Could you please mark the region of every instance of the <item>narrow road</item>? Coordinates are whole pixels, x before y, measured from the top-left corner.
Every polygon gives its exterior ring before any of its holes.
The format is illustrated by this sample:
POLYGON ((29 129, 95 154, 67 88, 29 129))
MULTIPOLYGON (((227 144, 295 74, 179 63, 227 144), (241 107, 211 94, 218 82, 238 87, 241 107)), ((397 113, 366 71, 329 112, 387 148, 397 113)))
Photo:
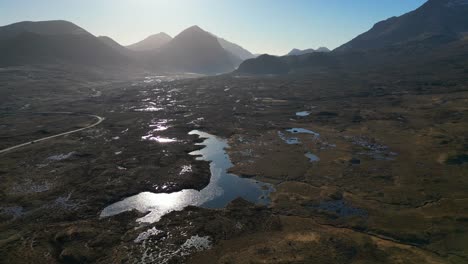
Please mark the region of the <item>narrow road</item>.
MULTIPOLYGON (((13 150, 19 148, 36 143, 38 142, 47 140, 62 136, 67 135, 88 129, 94 127, 98 125, 103 121, 106 120, 104 119, 106 118, 95 115, 87 115, 97 119, 97 122, 96 122, 89 126, 82 128, 69 131, 54 135, 38 139, 24 143, 14 146, 1 150, 0 149, 0 154, 8 152, 13 150)), ((54 113, 57 114, 73 114, 69 112, 61 112, 59 113, 54 113)))

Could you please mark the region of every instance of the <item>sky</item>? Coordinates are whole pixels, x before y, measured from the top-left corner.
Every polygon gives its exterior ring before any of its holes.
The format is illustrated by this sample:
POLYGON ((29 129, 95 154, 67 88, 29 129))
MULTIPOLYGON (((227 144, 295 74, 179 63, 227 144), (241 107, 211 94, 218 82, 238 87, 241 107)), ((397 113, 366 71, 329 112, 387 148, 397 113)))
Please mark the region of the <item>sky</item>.
POLYGON ((377 22, 393 16, 398 16, 415 9, 423 4, 427 0, 77 0, 0 0, 0 26, 22 21, 69 20, 97 36, 105 35, 110 37, 123 45, 128 45, 139 41, 152 34, 164 32, 172 36, 193 25, 197 25, 205 30, 242 46, 253 53, 266 53, 283 56, 293 48, 305 49, 323 46, 333 49, 368 30, 377 22))

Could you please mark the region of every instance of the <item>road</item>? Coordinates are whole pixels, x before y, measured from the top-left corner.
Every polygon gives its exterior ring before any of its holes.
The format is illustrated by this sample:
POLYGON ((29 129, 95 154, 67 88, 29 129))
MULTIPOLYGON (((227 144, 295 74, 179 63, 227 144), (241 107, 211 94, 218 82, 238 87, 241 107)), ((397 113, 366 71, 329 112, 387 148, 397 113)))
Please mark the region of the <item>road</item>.
MULTIPOLYGON (((1 150, 0 149, 0 154, 2 154, 13 150, 19 148, 30 145, 34 143, 51 139, 58 137, 67 135, 82 131, 96 126, 100 124, 101 122, 105 120, 105 119, 106 118, 95 115, 87 115, 97 119, 97 122, 96 122, 89 126, 82 128, 69 131, 54 135, 38 139, 24 143, 17 145, 1 150)), ((52 114, 74 114, 70 112, 58 112, 56 113, 49 113, 52 114)))

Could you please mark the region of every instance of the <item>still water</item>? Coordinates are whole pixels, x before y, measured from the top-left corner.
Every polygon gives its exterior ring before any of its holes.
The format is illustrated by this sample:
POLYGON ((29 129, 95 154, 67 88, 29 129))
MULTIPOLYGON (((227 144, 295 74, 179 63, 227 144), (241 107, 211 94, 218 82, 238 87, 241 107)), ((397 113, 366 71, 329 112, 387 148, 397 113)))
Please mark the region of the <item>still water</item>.
POLYGON ((205 140, 198 144, 206 147, 189 154, 196 156, 196 160, 201 160, 210 161, 210 167, 211 175, 210 182, 205 188, 200 191, 189 189, 185 189, 181 191, 172 193, 157 193, 145 192, 132 196, 108 206, 101 213, 100 217, 109 217, 126 211, 135 210, 148 214, 137 220, 140 222, 146 222, 150 223, 159 221, 162 216, 170 212, 181 210, 190 205, 208 208, 222 208, 237 197, 241 197, 251 202, 258 204, 269 204, 269 193, 274 190, 272 185, 260 182, 252 179, 242 178, 227 172, 229 168, 233 166, 225 149, 229 147, 226 141, 215 136, 195 129, 188 134, 193 135, 197 135, 205 140))

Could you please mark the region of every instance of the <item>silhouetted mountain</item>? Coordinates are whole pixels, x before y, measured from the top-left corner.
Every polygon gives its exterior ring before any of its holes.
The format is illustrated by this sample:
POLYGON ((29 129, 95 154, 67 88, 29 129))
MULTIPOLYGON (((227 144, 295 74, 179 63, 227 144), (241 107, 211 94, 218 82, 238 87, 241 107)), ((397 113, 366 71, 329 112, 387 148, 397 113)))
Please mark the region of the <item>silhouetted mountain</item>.
POLYGON ((295 49, 292 49, 287 55, 287 56, 291 56, 295 55, 294 56, 306 54, 316 52, 314 49, 308 49, 302 50, 294 48, 295 49))
POLYGON ((0 27, 0 65, 44 64, 61 63, 78 64, 99 65, 103 64, 114 65, 126 63, 127 59, 119 53, 88 32, 72 23, 65 21, 45 21, 41 22, 21 22, 6 26, 0 27))
POLYGON ((131 45, 127 46, 128 49, 136 51, 146 51, 155 50, 160 48, 168 43, 172 40, 172 37, 167 34, 163 32, 160 33, 152 35, 141 41, 131 45))
MULTIPOLYGON (((375 24, 372 29, 364 33, 347 43, 336 49, 338 51, 353 51, 383 48, 390 45, 403 45, 407 42, 420 41, 426 41, 430 43, 436 35, 438 40, 443 39, 447 42, 456 40, 468 32, 468 0, 430 0, 421 7, 413 11, 398 17, 393 17, 375 24)), ((436 41, 435 45, 442 44, 436 41)))
POLYGON ((137 52, 122 46, 108 37, 96 37, 85 30, 72 23, 65 21, 45 21, 41 22, 22 22, 0 27, 0 66, 35 64, 59 64, 109 66, 114 67, 134 65, 148 67, 152 70, 158 70, 170 72, 189 72, 209 74, 223 73, 232 71, 241 63, 242 59, 223 48, 220 43, 221 42, 232 50, 245 55, 248 51, 244 50, 239 46, 224 40, 220 40, 211 34, 195 26, 185 30, 173 39, 163 33, 152 36, 143 41, 131 46, 137 52))
POLYGON ((236 72, 255 74, 261 73, 265 74, 278 72, 273 65, 267 65, 269 61, 275 65, 288 65, 284 73, 313 72, 320 72, 336 70, 366 71, 385 68, 416 68, 432 64, 438 64, 443 61, 459 65, 464 65, 468 58, 465 38, 468 31, 468 0, 430 0, 418 9, 401 16, 392 18, 378 23, 370 30, 332 52, 324 53, 312 53, 296 56, 286 56, 278 58, 274 61, 269 58, 261 57, 243 62, 236 72))
POLYGON ((243 62, 239 67, 237 71, 238 73, 259 74, 284 74, 289 73, 290 67, 283 57, 272 56, 267 54, 263 54, 265 55, 261 55, 254 59, 250 59, 243 62))
POLYGON ((152 62, 154 66, 164 70, 212 74, 228 72, 234 70, 236 66, 240 63, 240 59, 224 49, 220 44, 217 38, 197 26, 193 26, 183 31, 167 44, 160 48, 153 58, 152 62))
POLYGON ((34 33, 40 35, 65 35, 88 36, 92 36, 89 32, 68 21, 56 20, 54 21, 44 21, 34 22, 28 21, 20 22, 1 27, 0 28, 0 40, 13 38, 25 32, 34 33))
POLYGON ((251 53, 251 52, 236 44, 228 41, 222 38, 218 38, 218 40, 220 44, 224 49, 241 59, 242 61, 248 59, 257 57, 251 53))
POLYGON ((327 48, 325 47, 321 47, 316 50, 312 49, 307 49, 303 50, 297 49, 295 48, 290 51, 287 55, 288 56, 295 56, 302 55, 310 53, 319 52, 329 52, 331 51, 327 48))
POLYGON ((97 38, 107 45, 112 48, 116 51, 122 54, 126 55, 130 55, 130 50, 125 47, 121 45, 117 42, 111 38, 107 36, 100 36, 97 38))
POLYGON ((330 52, 331 50, 326 47, 320 47, 315 51, 318 52, 330 52))
POLYGON ((423 69, 431 65, 441 69, 445 66, 464 68, 468 67, 468 40, 461 40, 449 42, 444 38, 434 37, 428 45, 426 41, 422 42, 418 41, 408 42, 403 45, 397 45, 379 49, 374 49, 367 51, 339 52, 333 52, 323 53, 317 52, 296 56, 287 56, 270 58, 263 56, 245 61, 237 68, 236 73, 245 74, 262 74, 315 73, 334 72, 335 74, 341 71, 350 71, 367 73, 371 71, 414 71, 418 69, 423 69), (434 43, 441 43, 435 46, 434 43))

